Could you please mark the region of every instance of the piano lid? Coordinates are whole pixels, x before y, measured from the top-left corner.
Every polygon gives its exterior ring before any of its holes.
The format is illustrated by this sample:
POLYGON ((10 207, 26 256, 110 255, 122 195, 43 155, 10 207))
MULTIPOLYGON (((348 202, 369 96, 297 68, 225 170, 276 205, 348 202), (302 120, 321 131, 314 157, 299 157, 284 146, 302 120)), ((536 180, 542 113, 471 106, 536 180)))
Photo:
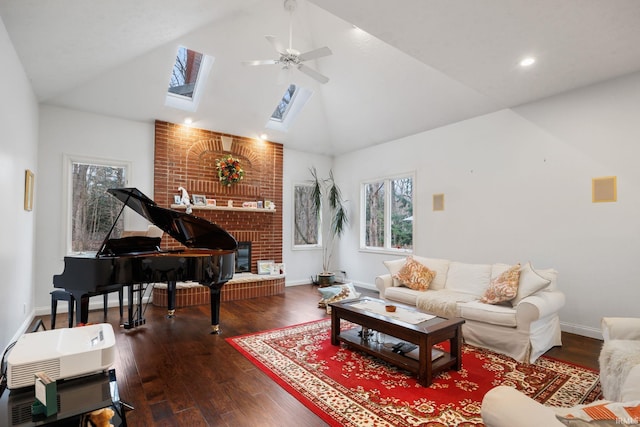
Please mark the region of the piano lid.
POLYGON ((191 248, 201 248, 225 250, 236 250, 238 241, 226 231, 217 225, 205 219, 178 211, 161 207, 136 188, 114 188, 107 191, 149 221, 160 228, 185 246, 191 248))

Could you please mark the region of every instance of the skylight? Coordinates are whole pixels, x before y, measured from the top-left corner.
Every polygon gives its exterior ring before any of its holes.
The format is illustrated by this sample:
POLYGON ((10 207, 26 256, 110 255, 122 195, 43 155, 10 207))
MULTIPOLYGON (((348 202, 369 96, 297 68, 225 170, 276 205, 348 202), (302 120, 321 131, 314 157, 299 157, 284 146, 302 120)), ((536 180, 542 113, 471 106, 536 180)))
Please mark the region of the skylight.
POLYGON ((289 128, 297 116, 312 94, 311 90, 298 86, 294 84, 290 84, 281 99, 278 103, 266 125, 267 128, 286 132, 289 128))
POLYGON ((282 122, 291 105, 292 105, 292 101, 296 92, 296 87, 294 84, 290 84, 283 96, 281 100, 276 107, 272 115, 271 116, 271 120, 282 122))
POLYGON ((213 63, 213 58, 209 56, 182 46, 179 46, 170 79, 166 100, 166 105, 176 108, 188 111, 196 111, 206 79, 213 63))

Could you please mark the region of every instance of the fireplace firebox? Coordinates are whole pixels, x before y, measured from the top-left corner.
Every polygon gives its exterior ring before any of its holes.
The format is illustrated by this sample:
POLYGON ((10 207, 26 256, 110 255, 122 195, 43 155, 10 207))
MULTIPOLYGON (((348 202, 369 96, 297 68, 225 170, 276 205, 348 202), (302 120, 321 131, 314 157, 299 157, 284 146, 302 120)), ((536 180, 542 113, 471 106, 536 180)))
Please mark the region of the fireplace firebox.
POLYGON ((238 242, 235 259, 235 273, 251 272, 251 242, 247 241, 238 242))

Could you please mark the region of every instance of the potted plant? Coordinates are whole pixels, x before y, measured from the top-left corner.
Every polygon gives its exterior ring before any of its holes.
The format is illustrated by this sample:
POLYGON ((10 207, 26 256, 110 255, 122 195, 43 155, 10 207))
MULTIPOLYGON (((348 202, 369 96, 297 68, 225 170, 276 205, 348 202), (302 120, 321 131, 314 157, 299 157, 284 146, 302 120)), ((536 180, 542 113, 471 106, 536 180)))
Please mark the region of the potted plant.
POLYGON ((334 179, 332 169, 329 173, 329 177, 325 179, 319 178, 315 167, 310 169, 312 176, 312 207, 316 216, 320 222, 324 199, 328 208, 324 211, 329 213, 330 224, 325 223, 321 228, 322 232, 323 255, 322 260, 322 267, 323 271, 318 275, 317 282, 320 286, 326 286, 332 284, 335 280, 335 273, 330 270, 332 255, 335 239, 340 237, 348 225, 348 218, 341 192, 334 179))

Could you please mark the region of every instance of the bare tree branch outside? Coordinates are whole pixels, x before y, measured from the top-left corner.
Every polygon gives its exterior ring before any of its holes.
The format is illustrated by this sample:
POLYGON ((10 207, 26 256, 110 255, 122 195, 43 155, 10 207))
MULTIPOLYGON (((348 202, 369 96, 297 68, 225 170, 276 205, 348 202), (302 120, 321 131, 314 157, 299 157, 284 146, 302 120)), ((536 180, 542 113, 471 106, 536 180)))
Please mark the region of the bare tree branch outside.
MULTIPOLYGON (((122 205, 118 200, 105 191, 110 188, 116 188, 125 186, 125 168, 121 166, 110 166, 73 162, 72 167, 72 189, 71 200, 72 222, 72 252, 98 251, 100 245, 116 219, 122 205)), ((124 219, 120 218, 111 237, 119 237, 123 230, 124 219)))

